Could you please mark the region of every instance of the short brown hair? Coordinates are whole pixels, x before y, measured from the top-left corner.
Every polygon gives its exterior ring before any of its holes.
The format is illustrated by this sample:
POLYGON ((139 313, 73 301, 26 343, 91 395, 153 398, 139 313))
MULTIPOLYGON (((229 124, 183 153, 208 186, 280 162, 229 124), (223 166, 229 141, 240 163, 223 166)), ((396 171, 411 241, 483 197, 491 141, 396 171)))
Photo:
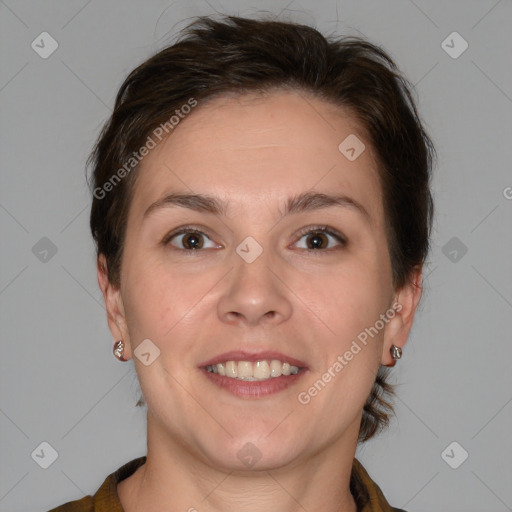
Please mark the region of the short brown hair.
MULTIPOLYGON (((403 287, 416 267, 424 263, 428 254, 433 212, 433 202, 430 190, 431 171, 435 149, 421 122, 411 93, 412 87, 399 71, 390 56, 381 48, 359 37, 325 37, 314 28, 292 22, 225 16, 219 20, 209 17, 197 17, 181 34, 176 42, 160 51, 133 70, 123 83, 117 95, 113 113, 103 128, 88 161, 94 167, 90 184, 93 193, 90 226, 98 254, 105 255, 109 282, 119 284, 127 216, 133 192, 137 166, 99 198, 95 191, 102 190, 118 169, 124 165, 157 127, 168 121, 176 110, 193 98, 201 104, 218 96, 285 89, 304 91, 335 106, 339 106, 350 112, 361 127, 376 156, 386 218, 388 246, 395 290, 403 287)), ((389 369, 381 366, 372 391, 364 407, 359 437, 360 443, 368 440, 388 424, 392 405, 386 398, 394 394, 393 386, 386 382, 389 369)))

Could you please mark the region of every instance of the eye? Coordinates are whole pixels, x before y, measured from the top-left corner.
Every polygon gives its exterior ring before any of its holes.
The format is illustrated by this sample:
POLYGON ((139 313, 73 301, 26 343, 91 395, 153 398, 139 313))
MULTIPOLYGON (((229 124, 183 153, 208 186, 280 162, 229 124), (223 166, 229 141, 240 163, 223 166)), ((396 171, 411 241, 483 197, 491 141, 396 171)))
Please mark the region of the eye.
MULTIPOLYGON (((166 236, 162 243, 165 245, 169 244, 179 249, 190 252, 205 248, 204 243, 204 237, 209 239, 207 235, 194 227, 185 226, 173 232, 166 236), (170 242, 176 238, 178 238, 178 246, 170 242)), ((212 246, 207 248, 217 248, 219 247, 212 242, 212 246)))
POLYGON ((333 249, 324 246, 329 243, 329 237, 339 244, 343 247, 347 244, 346 240, 344 236, 336 230, 332 229, 327 226, 316 226, 307 228, 299 233, 301 238, 306 237, 306 247, 300 247, 308 251, 314 251, 324 249, 333 249))

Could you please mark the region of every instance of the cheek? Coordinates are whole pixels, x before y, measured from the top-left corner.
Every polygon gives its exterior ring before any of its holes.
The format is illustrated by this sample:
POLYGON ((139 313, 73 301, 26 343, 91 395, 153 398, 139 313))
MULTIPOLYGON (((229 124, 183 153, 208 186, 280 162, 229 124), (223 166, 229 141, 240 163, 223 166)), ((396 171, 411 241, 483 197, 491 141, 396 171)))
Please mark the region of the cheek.
POLYGON ((314 306, 314 310, 332 332, 336 334, 336 339, 344 343, 354 338, 366 328, 372 326, 387 307, 388 288, 382 278, 383 272, 375 259, 360 257, 351 259, 337 272, 332 272, 328 275, 313 279, 307 289, 304 290, 304 295, 314 306))
POLYGON ((374 328, 387 308, 387 290, 381 278, 378 264, 360 258, 349 265, 340 272, 322 280, 325 285, 323 292, 311 286, 311 293, 315 293, 315 300, 322 304, 317 307, 322 320, 328 327, 322 340, 322 350, 324 358, 315 375, 311 385, 316 386, 315 382, 321 381, 312 391, 323 397, 317 402, 325 404, 323 409, 344 418, 353 418, 354 411, 362 408, 371 390, 380 364, 384 329, 374 328), (324 386, 330 390, 325 394, 320 391, 324 386))
POLYGON ((168 271, 161 266, 157 261, 152 260, 150 254, 145 255, 135 252, 126 251, 124 273, 125 293, 123 297, 126 315, 132 336, 140 337, 141 336, 156 340, 160 338, 162 330, 167 323, 171 325, 173 314, 180 314, 176 309, 171 307, 171 303, 180 303, 176 300, 179 296, 179 286, 173 283, 168 271))
POLYGON ((131 336, 140 339, 148 338, 153 340, 160 346, 164 346, 165 340, 173 339, 173 346, 178 347, 180 338, 194 333, 198 327, 197 315, 209 308, 213 309, 214 305, 209 303, 209 292, 219 278, 209 273, 184 273, 157 258, 152 259, 147 255, 137 254, 126 267, 125 272, 126 293, 125 310, 128 321, 131 336))

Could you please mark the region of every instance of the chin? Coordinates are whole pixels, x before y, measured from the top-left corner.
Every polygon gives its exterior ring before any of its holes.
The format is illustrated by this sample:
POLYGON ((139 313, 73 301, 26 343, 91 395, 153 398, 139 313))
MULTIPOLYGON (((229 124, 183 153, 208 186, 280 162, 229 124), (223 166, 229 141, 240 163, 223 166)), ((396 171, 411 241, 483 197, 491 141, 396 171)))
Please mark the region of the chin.
POLYGON ((208 437, 206 443, 201 450, 202 455, 208 459, 208 463, 217 468, 227 471, 263 471, 277 469, 292 462, 296 456, 299 449, 298 440, 289 436, 284 437, 277 434, 277 430, 267 437, 272 428, 253 435, 223 436, 223 440, 218 440, 208 437))

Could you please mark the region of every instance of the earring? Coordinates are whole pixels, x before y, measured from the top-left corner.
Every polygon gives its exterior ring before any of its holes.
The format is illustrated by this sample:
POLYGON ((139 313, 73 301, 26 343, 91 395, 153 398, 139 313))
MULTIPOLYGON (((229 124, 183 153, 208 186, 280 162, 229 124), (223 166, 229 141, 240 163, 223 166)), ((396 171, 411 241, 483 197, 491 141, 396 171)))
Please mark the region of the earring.
POLYGON ((402 356, 402 350, 401 348, 396 346, 393 344, 390 349, 390 352, 393 359, 396 360, 400 359, 402 356))
POLYGON ((124 347, 125 347, 123 342, 124 341, 120 340, 114 344, 113 353, 115 357, 121 361, 127 361, 123 356, 124 347))

